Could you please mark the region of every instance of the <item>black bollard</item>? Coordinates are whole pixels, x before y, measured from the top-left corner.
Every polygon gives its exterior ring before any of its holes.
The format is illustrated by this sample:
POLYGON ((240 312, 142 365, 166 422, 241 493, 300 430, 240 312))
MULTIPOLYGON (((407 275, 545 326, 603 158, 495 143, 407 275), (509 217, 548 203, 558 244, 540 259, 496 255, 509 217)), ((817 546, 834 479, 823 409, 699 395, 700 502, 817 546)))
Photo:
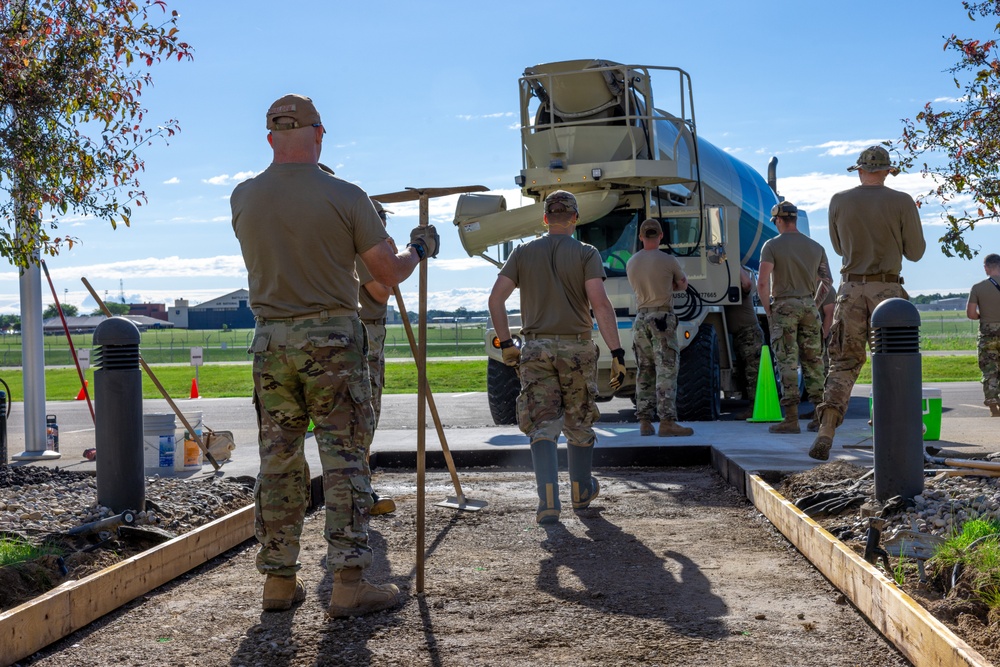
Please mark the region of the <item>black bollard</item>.
POLYGON ((94 380, 95 410, 95 430, 97 450, 97 501, 118 514, 127 510, 141 511, 145 509, 145 485, 143 455, 142 376, 139 361, 140 332, 131 321, 121 317, 112 317, 99 324, 94 332, 93 343, 96 348, 94 380))
POLYGON ((907 299, 891 298, 879 304, 873 311, 871 320, 874 472, 875 494, 876 501, 883 502, 897 495, 909 499, 923 492, 923 470, 922 373, 919 340, 920 317, 916 308, 907 299))

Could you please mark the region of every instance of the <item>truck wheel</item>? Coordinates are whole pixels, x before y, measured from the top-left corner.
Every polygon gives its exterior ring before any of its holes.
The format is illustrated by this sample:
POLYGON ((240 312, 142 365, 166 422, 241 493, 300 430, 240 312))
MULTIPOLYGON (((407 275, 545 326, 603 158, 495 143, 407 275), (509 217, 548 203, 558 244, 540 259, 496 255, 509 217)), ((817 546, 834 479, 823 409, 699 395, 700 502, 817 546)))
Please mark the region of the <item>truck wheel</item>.
POLYGON ((694 341, 681 352, 676 395, 676 405, 679 421, 714 421, 719 418, 721 403, 720 366, 717 336, 713 325, 703 323, 694 341))
POLYGON ((493 359, 489 359, 487 370, 487 392, 489 405, 492 417, 496 425, 509 425, 517 423, 516 406, 516 400, 520 390, 520 382, 515 369, 493 359))

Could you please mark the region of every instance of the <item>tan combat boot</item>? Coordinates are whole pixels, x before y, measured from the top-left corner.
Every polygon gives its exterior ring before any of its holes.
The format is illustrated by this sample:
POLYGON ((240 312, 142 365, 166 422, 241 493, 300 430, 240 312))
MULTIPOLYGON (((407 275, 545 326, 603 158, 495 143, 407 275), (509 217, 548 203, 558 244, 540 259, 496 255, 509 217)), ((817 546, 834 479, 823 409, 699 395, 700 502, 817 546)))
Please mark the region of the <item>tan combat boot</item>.
POLYGON ((988 404, 991 413, 991 417, 1000 417, 1000 403, 994 402, 988 404))
POLYGON ((304 584, 295 575, 289 576, 283 576, 268 574, 264 586, 262 607, 264 611, 282 611, 290 609, 293 604, 304 600, 306 594, 304 584))
POLYGON ((808 454, 812 458, 823 461, 828 460, 835 433, 837 419, 838 415, 834 410, 827 409, 822 412, 817 436, 808 454))
POLYGON ((639 424, 640 436, 652 436, 655 432, 652 424, 650 420, 644 419, 640 419, 639 424))
POLYGON ((679 425, 673 420, 661 420, 659 426, 658 437, 680 437, 693 435, 694 432, 692 428, 679 425))
POLYGON ((375 585, 364 580, 362 568, 355 567, 342 569, 334 573, 331 600, 326 614, 333 618, 355 617, 390 608, 400 604, 399 588, 393 584, 375 585))
POLYGON ((770 433, 781 434, 797 434, 801 433, 798 417, 796 409, 792 408, 787 410, 783 421, 779 423, 771 425, 768 429, 770 433))

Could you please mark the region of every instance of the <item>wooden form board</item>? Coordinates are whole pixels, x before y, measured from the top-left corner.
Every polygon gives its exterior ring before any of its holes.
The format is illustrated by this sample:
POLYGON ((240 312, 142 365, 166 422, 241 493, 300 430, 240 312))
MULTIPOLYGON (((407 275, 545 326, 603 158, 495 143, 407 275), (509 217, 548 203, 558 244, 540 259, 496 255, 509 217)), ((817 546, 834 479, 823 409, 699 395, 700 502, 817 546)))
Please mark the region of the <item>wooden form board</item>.
POLYGON ((6 667, 75 631, 126 603, 166 583, 251 538, 254 533, 254 506, 250 505, 78 581, 68 582, 31 601, 0 614, 0 667, 6 667))
POLYGON ((918 603, 900 589, 882 571, 871 565, 797 508, 756 475, 746 475, 746 496, 791 543, 865 615, 876 628, 899 649, 902 654, 916 666, 957 667, 992 667, 992 663, 952 632, 918 603))

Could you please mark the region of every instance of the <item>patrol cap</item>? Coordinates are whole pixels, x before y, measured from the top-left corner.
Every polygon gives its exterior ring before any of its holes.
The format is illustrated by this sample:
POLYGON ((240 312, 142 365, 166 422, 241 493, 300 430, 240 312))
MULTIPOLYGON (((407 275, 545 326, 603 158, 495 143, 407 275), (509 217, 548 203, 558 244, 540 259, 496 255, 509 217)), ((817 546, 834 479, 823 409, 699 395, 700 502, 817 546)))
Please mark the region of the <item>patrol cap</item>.
POLYGON ((266 126, 268 130, 275 131, 294 129, 322 124, 321 118, 312 101, 309 97, 295 94, 288 94, 275 101, 268 110, 266 116, 266 126), (283 122, 276 122, 280 118, 283 122))
POLYGON ((384 209, 382 205, 379 201, 375 199, 371 199, 375 209, 381 215, 379 216, 384 218, 384 214, 393 214, 393 212, 388 210, 384 209))
POLYGON ((570 192, 563 190, 558 190, 549 194, 544 201, 544 210, 545 214, 553 213, 572 212, 578 213, 578 205, 575 196, 570 192))
POLYGON ((877 145, 873 145, 864 150, 860 155, 855 165, 848 167, 848 171, 855 171, 861 169, 869 172, 888 171, 895 176, 900 170, 891 164, 889 153, 884 147, 877 145))
POLYGON ((788 218, 797 218, 797 207, 790 202, 786 201, 779 203, 772 207, 771 212, 771 220, 774 221, 779 217, 788 218))
POLYGON ((645 220, 640 226, 639 232, 641 237, 654 238, 662 234, 662 228, 658 220, 650 218, 645 220))

